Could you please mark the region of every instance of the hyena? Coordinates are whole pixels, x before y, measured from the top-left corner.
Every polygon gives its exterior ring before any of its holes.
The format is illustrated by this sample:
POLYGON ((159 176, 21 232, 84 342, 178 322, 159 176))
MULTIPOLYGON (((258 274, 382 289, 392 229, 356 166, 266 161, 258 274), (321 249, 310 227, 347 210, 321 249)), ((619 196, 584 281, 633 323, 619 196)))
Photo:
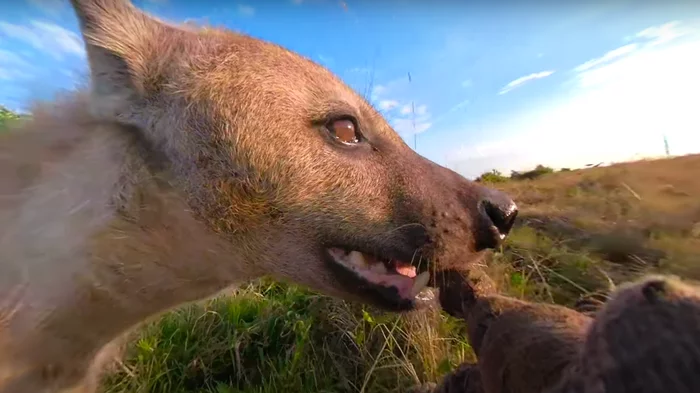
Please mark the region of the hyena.
POLYGON ((176 25, 151 17, 124 0, 72 0, 85 44, 90 72, 90 88, 35 109, 33 118, 0 138, 0 185, 0 393, 93 392, 106 351, 120 337, 144 321, 180 305, 206 299, 240 282, 268 275, 312 288, 327 295, 399 312, 415 309, 424 301, 420 291, 438 282, 442 271, 458 271, 470 277, 482 252, 498 245, 510 230, 518 212, 510 197, 473 182, 416 154, 368 102, 320 65, 279 46, 222 29, 176 25))
POLYGON ((476 296, 470 284, 451 271, 443 275, 439 301, 444 310, 466 322, 469 341, 478 358, 478 364, 464 364, 444 378, 434 390, 427 386, 421 391, 435 393, 690 393, 700 392, 700 287, 673 277, 650 276, 622 285, 592 317, 559 305, 534 303, 483 292, 476 296))

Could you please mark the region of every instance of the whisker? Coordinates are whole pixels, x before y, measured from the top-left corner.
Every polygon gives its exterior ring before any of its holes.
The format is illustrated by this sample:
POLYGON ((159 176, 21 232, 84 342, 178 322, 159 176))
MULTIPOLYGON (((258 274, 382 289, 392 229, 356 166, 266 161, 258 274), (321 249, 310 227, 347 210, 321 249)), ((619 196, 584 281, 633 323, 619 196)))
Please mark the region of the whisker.
POLYGON ((420 227, 424 229, 427 229, 423 224, 419 223, 408 223, 410 224, 405 224, 392 229, 384 233, 384 235, 389 235, 400 230, 407 228, 413 227, 415 226, 420 227))

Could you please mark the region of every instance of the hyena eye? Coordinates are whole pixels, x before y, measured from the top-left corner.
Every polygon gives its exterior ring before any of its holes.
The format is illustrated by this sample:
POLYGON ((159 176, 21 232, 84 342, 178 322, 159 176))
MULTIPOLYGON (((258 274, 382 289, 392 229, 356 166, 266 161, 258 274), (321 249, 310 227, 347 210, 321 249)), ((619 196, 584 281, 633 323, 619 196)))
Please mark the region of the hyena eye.
POLYGON ((338 141, 345 144, 354 144, 359 143, 360 139, 360 135, 357 129, 355 124, 352 120, 348 119, 338 119, 330 121, 326 126, 326 127, 330 134, 338 141))

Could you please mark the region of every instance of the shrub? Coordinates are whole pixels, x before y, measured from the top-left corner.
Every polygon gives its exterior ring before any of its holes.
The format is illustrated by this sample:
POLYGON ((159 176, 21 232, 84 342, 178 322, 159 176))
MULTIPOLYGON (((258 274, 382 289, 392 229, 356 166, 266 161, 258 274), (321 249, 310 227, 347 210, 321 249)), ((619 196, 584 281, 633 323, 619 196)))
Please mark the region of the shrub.
POLYGON ((478 177, 477 177, 475 181, 485 183, 502 183, 508 181, 508 177, 504 176, 497 170, 493 169, 493 170, 484 173, 478 177))
POLYGON ((543 175, 553 173, 555 169, 541 165, 537 165, 534 169, 529 171, 523 172, 512 171, 510 178, 514 180, 531 180, 539 177, 543 175))

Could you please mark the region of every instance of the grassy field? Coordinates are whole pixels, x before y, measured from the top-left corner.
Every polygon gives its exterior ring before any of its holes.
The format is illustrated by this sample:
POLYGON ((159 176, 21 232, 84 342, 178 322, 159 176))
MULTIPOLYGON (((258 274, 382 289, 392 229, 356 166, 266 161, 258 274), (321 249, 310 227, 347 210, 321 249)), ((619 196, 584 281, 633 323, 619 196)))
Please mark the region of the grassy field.
MULTIPOLYGON (((474 357, 463 335, 464 326, 435 310, 398 316, 340 302, 294 286, 263 280, 240 289, 234 294, 174 312, 138 331, 128 347, 123 363, 115 364, 103 383, 107 392, 399 392, 421 382, 434 381, 461 362, 474 357)), ((700 265, 695 257, 700 251, 700 155, 548 174, 534 180, 510 181, 493 185, 509 192, 521 206, 521 221, 504 246, 493 255, 489 270, 505 292, 516 297, 563 304, 593 311, 615 285, 648 272, 666 272, 694 279, 700 278, 700 265)))

